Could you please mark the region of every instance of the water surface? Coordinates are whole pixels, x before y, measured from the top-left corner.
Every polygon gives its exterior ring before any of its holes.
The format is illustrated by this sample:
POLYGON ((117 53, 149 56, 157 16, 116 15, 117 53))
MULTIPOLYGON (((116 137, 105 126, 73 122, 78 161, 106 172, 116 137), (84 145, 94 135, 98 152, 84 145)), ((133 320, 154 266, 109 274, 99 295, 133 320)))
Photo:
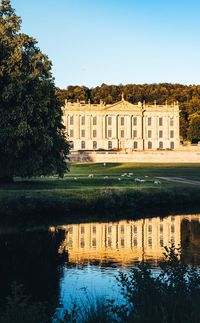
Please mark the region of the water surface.
POLYGON ((93 296, 97 297, 120 298, 119 287, 116 280, 119 270, 129 270, 141 261, 150 262, 155 272, 159 270, 158 265, 163 256, 164 246, 170 246, 172 242, 176 247, 183 246, 183 258, 186 263, 193 264, 200 267, 200 213, 190 215, 171 215, 164 218, 158 217, 135 220, 125 220, 114 222, 67 224, 59 226, 20 232, 0 232, 0 249, 1 253, 0 268, 1 285, 0 294, 0 305, 3 305, 5 298, 10 293, 10 286, 13 281, 23 284, 26 292, 31 295, 34 300, 46 302, 51 315, 59 308, 61 303, 66 308, 70 308, 72 302, 87 303, 93 296))

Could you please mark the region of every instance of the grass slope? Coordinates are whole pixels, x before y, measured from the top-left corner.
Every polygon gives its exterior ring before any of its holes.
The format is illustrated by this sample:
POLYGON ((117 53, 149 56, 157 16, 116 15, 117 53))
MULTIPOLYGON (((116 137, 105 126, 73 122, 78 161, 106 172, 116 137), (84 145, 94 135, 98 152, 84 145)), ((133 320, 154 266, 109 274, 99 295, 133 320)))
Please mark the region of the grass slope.
POLYGON ((177 207, 179 204, 184 207, 194 205, 199 205, 200 197, 200 186, 187 185, 183 183, 174 183, 163 181, 161 185, 156 185, 154 182, 157 177, 180 177, 192 180, 200 181, 200 164, 122 164, 116 163, 106 164, 84 163, 70 164, 70 171, 62 180, 56 177, 25 179, 16 178, 15 184, 0 185, 0 223, 12 225, 16 223, 20 224, 27 223, 31 224, 73 220, 75 219, 75 214, 79 218, 84 218, 96 215, 101 219, 106 214, 115 216, 123 213, 162 208, 177 207), (139 178, 146 181, 139 183, 135 183, 135 178, 139 178), (92 173, 94 177, 87 177, 92 173), (129 172, 131 175, 127 176, 129 172))

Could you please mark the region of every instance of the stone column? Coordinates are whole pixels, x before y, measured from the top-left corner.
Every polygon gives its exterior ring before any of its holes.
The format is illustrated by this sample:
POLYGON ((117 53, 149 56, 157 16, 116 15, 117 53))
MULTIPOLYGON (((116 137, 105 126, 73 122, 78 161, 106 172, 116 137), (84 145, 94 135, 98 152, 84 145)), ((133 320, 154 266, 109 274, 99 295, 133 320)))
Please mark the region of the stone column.
POLYGON ((74 115, 74 139, 79 139, 80 137, 80 128, 79 115, 74 115))
POLYGON ((112 117, 112 137, 116 139, 117 137, 117 116, 115 115, 113 116, 112 117))
POLYGON ((125 115, 125 124, 126 134, 125 139, 130 139, 131 137, 131 116, 127 115, 126 117, 125 115))

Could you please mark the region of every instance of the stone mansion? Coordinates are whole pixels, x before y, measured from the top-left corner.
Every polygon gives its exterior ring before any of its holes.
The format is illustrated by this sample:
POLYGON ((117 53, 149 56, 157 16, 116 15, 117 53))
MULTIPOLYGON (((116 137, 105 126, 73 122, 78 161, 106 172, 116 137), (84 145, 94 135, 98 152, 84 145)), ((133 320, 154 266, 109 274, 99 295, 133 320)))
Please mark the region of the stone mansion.
POLYGON ((122 94, 121 101, 110 105, 106 105, 102 102, 99 104, 93 104, 82 102, 72 103, 66 101, 63 110, 63 121, 65 126, 68 139, 70 141, 72 150, 76 151, 83 150, 120 150, 128 152, 131 151, 158 150, 173 150, 179 147, 179 108, 178 103, 161 105, 157 105, 156 102, 152 105, 143 103, 133 104, 127 102, 122 94))

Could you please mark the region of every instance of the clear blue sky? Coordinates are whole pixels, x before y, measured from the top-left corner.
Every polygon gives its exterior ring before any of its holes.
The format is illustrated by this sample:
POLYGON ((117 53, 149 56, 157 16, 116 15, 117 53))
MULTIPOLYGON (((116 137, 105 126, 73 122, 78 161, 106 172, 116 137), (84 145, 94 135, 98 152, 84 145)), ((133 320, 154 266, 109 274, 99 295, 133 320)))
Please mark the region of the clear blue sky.
POLYGON ((56 0, 12 0, 12 5, 16 9, 16 13, 22 17, 22 31, 38 39, 40 49, 47 54, 53 63, 53 74, 57 86, 65 88, 69 85, 83 85, 94 87, 103 83, 111 84, 144 83, 154 83, 165 82, 189 84, 200 84, 200 0, 56 0))

